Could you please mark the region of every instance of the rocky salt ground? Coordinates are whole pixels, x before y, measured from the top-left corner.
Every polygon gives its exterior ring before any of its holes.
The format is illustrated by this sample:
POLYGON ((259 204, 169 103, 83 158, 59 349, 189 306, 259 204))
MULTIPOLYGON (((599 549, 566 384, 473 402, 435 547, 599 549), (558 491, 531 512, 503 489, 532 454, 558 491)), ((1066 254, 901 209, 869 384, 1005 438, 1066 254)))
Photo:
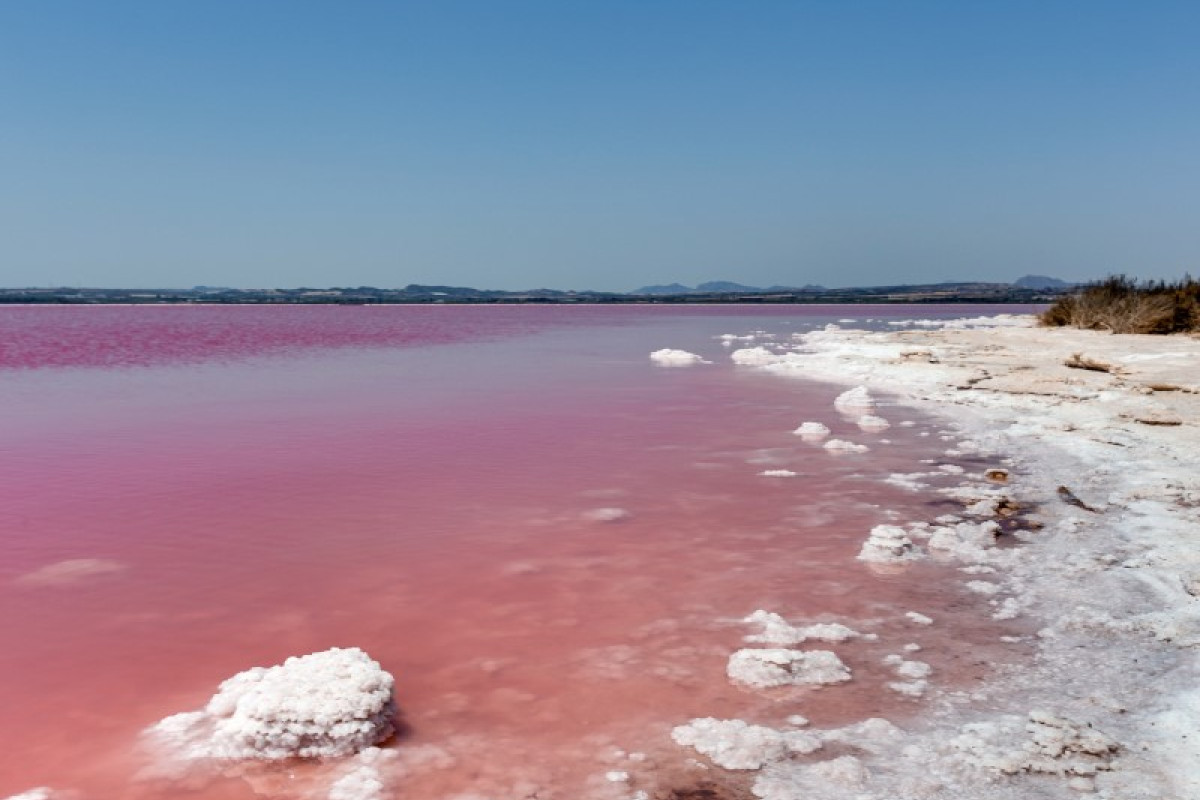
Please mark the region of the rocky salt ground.
MULTIPOLYGON (((859 559, 894 572, 915 561, 936 559, 962 565, 963 588, 986 598, 995 618, 1031 621, 1033 660, 998 666, 998 677, 983 691, 938 690, 927 664, 907 657, 917 646, 886 657, 898 680, 887 687, 922 699, 925 710, 901 729, 881 719, 832 730, 778 730, 731 720, 698 719, 676 729, 675 737, 724 773, 744 775, 751 794, 764 800, 840 798, 1050 798, 1086 795, 1120 799, 1200 797, 1200 690, 1196 690, 1200 612, 1200 342, 1194 338, 1130 336, 1034 328, 1029 318, 1000 317, 952 322, 914 321, 882 333, 830 327, 796 337, 793 343, 733 351, 734 363, 776 374, 846 383, 855 387, 838 398, 837 409, 850 417, 871 417, 860 427, 879 430, 887 417, 873 391, 894 402, 935 411, 952 423, 947 456, 1008 457, 944 493, 962 503, 962 513, 874 528, 865 539, 859 559), (996 547, 1000 535, 1019 539, 1019 547, 996 547)), ((740 650, 731 661, 730 677, 743 668, 766 684, 836 681, 833 652, 762 649, 756 662, 740 650)), ((757 642, 790 645, 787 623, 776 615, 764 613, 746 620, 765 626, 757 642)), ((894 476, 891 482, 918 491, 928 488, 921 478, 960 471, 949 464, 894 476)), ((808 422, 796 433, 816 444, 825 432, 808 422)), ((913 623, 937 624, 914 612, 913 623)))

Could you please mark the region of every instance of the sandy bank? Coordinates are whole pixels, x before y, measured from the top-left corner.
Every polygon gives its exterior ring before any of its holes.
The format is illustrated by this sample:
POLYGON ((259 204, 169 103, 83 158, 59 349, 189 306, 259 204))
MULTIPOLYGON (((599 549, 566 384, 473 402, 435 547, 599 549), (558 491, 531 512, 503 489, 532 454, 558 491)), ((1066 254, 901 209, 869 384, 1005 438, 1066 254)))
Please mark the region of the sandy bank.
POLYGON ((1009 470, 1003 489, 1042 526, 1021 536, 1022 546, 1007 551, 976 589, 990 594, 997 617, 1029 620, 1036 655, 1030 662, 999 667, 999 677, 987 691, 929 693, 924 721, 884 745, 856 748, 863 765, 842 782, 817 778, 832 769, 794 759, 767 765, 756 780, 754 794, 769 800, 797 798, 970 797, 1005 798, 1070 797, 1082 792, 1115 799, 1200 797, 1200 659, 1200 428, 1200 339, 1190 337, 1115 336, 1094 332, 1036 329, 1029 318, 1005 317, 954 323, 908 323, 883 332, 829 328, 799 336, 787 347, 756 348, 752 358, 732 354, 742 368, 866 387, 899 403, 933 411, 948 419, 957 436, 949 455, 977 455, 1009 470))

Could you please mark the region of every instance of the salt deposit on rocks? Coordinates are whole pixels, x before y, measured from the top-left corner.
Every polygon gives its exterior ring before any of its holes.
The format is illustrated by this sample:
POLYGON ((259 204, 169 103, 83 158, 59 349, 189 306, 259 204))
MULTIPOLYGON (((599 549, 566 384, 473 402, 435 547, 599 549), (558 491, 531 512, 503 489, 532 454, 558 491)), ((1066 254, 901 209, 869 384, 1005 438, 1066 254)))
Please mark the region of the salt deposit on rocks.
POLYGON ((823 440, 831 434, 830 429, 822 423, 810 421, 806 421, 793 431, 794 435, 800 436, 804 441, 815 443, 823 440))
POLYGON ((346 757, 389 739, 394 733, 393 677, 359 648, 335 649, 287 659, 282 665, 247 670, 223 682, 203 711, 181 713, 164 719, 146 731, 150 741, 167 750, 168 755, 184 759, 268 759, 346 757))
POLYGON ((862 561, 885 564, 898 563, 920 559, 924 555, 921 549, 913 543, 905 529, 894 525, 877 525, 872 529, 868 538, 864 543, 857 558, 862 561))
POLYGON ((795 753, 806 754, 816 751, 822 746, 819 737, 804 731, 778 731, 767 727, 749 724, 741 720, 722 720, 711 718, 702 718, 672 729, 672 738, 678 745, 689 746, 709 757, 714 764, 727 769, 742 770, 755 769, 795 753))
POLYGON ((650 359, 654 362, 662 366, 688 366, 703 363, 709 363, 698 355, 687 351, 676 349, 665 348, 650 353, 650 359))
POLYGON ((741 649, 731 655, 727 664, 727 675, 734 682, 758 688, 789 686, 822 685, 840 683, 851 679, 850 671, 834 652, 821 650, 804 651, 778 648, 741 649))

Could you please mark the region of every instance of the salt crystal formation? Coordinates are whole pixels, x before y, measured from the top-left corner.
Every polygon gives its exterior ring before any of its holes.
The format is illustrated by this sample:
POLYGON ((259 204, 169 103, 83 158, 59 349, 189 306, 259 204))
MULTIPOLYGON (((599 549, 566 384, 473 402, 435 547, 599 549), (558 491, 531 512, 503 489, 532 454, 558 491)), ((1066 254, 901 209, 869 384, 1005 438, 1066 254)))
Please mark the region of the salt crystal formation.
POLYGON ((754 366, 759 366, 772 363, 778 359, 772 352, 763 347, 756 347, 736 350, 730 354, 731 360, 736 364, 754 366))
POLYGON ((745 623, 761 626, 763 632, 744 637, 747 642, 777 645, 795 645, 810 639, 833 642, 840 642, 861 636, 859 632, 839 623, 819 623, 805 627, 794 627, 778 614, 759 609, 743 619, 745 623))
POLYGON ((922 557, 922 552, 911 540, 905 530, 897 526, 887 525, 878 525, 871 529, 869 537, 864 543, 857 558, 863 561, 877 563, 893 563, 914 560, 922 557))
POLYGON ((834 402, 835 409, 844 413, 857 415, 862 414, 868 414, 875 410, 875 401, 865 386, 858 386, 839 395, 834 402))
POLYGON ((828 427, 821 423, 810 421, 806 421, 794 430, 793 434, 799 436, 806 442, 816 443, 821 441, 828 437, 831 431, 828 427))
POLYGON ((858 758, 847 755, 832 759, 809 764, 781 761, 770 763, 756 779, 752 789, 755 796, 764 800, 806 800, 829 797, 836 792, 836 796, 843 796, 840 791, 862 789, 871 775, 858 758))
POLYGON ((964 726, 962 735, 951 742, 952 747, 960 752, 969 764, 1005 774, 1014 774, 1023 772, 1092 777, 1099 771, 1112 769, 1111 760, 1120 748, 1115 741, 1089 725, 1080 724, 1043 711, 1031 711, 1025 728, 1030 738, 1018 746, 1012 725, 981 723, 964 726))
POLYGON ((164 719, 148 730, 148 737, 183 759, 256 759, 265 760, 349 756, 388 739, 394 732, 393 677, 359 648, 336 648, 287 660, 281 665, 247 670, 223 682, 203 711, 180 713, 164 719))
POLYGON ((52 800, 54 794, 49 788, 43 787, 38 787, 9 797, 5 800, 52 800))
POLYGON ((668 366, 687 366, 700 363, 705 363, 703 359, 698 355, 683 350, 665 348, 650 353, 650 359, 659 365, 668 366))
POLYGON ((713 718, 700 718, 673 729, 672 738, 679 745, 690 746, 711 759, 713 763, 726 769, 748 770, 761 768, 764 764, 784 758, 793 753, 805 754, 813 752, 822 747, 819 738, 810 733, 802 731, 779 731, 763 726, 751 725, 741 720, 720 720, 713 718))
POLYGON ((835 653, 821 650, 803 651, 788 649, 768 648, 764 649, 741 649, 731 655, 727 664, 727 674, 730 679, 738 683, 758 688, 833 684, 851 680, 851 672, 835 653))

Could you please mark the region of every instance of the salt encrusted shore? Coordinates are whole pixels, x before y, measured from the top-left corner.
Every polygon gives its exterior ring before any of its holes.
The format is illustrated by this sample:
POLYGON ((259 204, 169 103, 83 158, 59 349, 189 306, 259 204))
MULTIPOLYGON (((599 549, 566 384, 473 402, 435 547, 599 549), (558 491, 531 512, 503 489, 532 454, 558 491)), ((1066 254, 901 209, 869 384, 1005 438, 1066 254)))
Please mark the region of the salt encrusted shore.
MULTIPOLYGON (((946 556, 967 565, 963 588, 984 596, 996 619, 1022 618, 1033 623, 1033 659, 1002 666, 988 688, 965 693, 930 687, 922 711, 901 734, 869 738, 843 736, 852 752, 833 758, 788 754, 777 738, 755 730, 756 739, 770 740, 774 754, 754 773, 753 794, 765 800, 840 798, 1061 798, 1084 794, 1116 800, 1200 798, 1200 397, 1200 340, 1193 337, 1114 336, 1096 332, 1035 328, 1030 317, 1004 317, 899 323, 882 332, 829 327, 797 336, 791 345, 732 352, 740 367, 864 388, 839 403, 839 410, 862 414, 870 392, 880 416, 899 418, 895 405, 915 407, 946 419, 957 441, 947 454, 991 457, 994 492, 963 485, 964 517, 865 532, 864 561, 946 556), (1019 505, 1043 526, 1020 533, 1021 547, 987 551, 994 518, 1019 505)), ((896 675, 922 681, 923 670, 895 655, 896 675)), ((893 476, 918 488, 916 476, 893 476)))

